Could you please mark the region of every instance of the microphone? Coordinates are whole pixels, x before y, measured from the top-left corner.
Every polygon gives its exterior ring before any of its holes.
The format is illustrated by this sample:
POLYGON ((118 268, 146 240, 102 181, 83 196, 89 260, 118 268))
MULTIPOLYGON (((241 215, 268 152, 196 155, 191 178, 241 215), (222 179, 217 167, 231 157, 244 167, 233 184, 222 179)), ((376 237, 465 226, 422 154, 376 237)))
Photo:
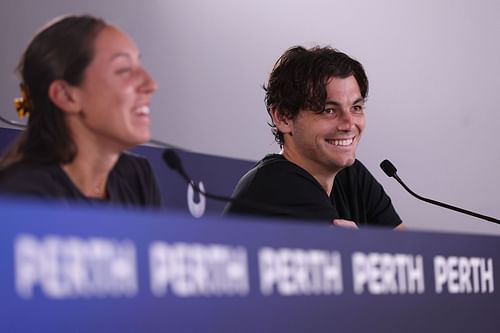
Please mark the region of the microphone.
POLYGON ((214 200, 226 202, 231 202, 235 200, 229 197, 208 193, 200 189, 196 183, 190 178, 185 170, 179 157, 176 152, 172 149, 165 149, 162 155, 163 159, 170 168, 180 174, 183 179, 190 185, 191 185, 196 192, 214 200))
POLYGON ((390 161, 386 159, 380 163, 380 167, 385 173, 389 177, 393 177, 397 182, 401 184, 403 188, 413 196, 420 200, 445 208, 449 209, 468 215, 491 222, 498 224, 500 224, 500 220, 474 212, 444 203, 438 201, 423 197, 413 192, 400 178, 397 174, 397 169, 390 161))
MULTIPOLYGON (((241 198, 236 198, 213 194, 200 189, 187 173, 184 168, 180 159, 174 149, 166 148, 161 157, 170 168, 178 173, 198 194, 201 194, 211 199, 228 203, 238 204, 246 208, 254 209, 258 211, 265 211, 275 215, 285 216, 292 218, 296 216, 296 212, 290 210, 282 207, 277 207, 241 198)), ((159 141, 154 142, 158 143, 159 141)))
POLYGON ((173 149, 166 149, 162 155, 163 159, 170 168, 175 171, 179 173, 186 181, 192 185, 196 185, 192 183, 194 183, 187 174, 185 170, 182 165, 182 163, 180 159, 173 149))

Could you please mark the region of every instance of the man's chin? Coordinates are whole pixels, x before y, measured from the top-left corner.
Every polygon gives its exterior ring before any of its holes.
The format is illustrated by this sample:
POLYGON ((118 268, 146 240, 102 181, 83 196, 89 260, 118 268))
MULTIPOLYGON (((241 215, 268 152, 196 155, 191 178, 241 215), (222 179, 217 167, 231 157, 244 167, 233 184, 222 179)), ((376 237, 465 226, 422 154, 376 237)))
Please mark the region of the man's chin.
POLYGON ((353 158, 347 158, 340 161, 336 161, 338 162, 337 165, 338 168, 341 169, 352 166, 353 165, 355 161, 355 157, 351 157, 353 158))

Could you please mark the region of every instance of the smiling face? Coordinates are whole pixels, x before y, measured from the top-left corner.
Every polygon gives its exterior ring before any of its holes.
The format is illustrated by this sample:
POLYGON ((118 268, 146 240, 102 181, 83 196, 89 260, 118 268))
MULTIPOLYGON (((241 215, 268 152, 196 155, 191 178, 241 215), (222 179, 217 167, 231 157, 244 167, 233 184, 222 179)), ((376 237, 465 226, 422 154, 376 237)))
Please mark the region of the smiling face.
POLYGON ((108 147, 114 150, 120 151, 148 141, 150 137, 149 105, 151 96, 157 88, 156 83, 141 65, 139 51, 129 37, 115 27, 106 26, 98 33, 94 43, 94 58, 85 70, 83 81, 79 86, 73 88, 78 102, 78 113, 69 115, 67 123, 73 136, 78 143, 80 138, 98 143, 102 147, 108 147))
POLYGON ((364 105, 364 99, 361 94, 357 81, 352 75, 346 78, 331 78, 326 87, 327 96, 324 109, 318 112, 310 110, 300 110, 296 117, 292 119, 278 119, 275 123, 284 136, 283 154, 289 160, 305 169, 314 176, 326 177, 335 176, 337 172, 353 164, 356 156, 356 149, 365 126, 364 105))

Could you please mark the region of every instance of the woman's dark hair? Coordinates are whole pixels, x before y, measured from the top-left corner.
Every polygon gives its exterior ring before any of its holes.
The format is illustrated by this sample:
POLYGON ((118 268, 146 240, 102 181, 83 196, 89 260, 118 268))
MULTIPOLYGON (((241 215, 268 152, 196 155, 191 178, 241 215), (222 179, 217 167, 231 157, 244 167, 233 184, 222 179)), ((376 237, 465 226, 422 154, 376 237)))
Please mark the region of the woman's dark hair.
POLYGON ((83 16, 67 16, 50 23, 38 33, 34 37, 23 54, 17 67, 22 83, 26 87, 31 105, 27 127, 17 140, 10 148, 0 163, 0 169, 4 168, 19 161, 42 163, 64 163, 72 161, 76 154, 76 148, 68 129, 65 124, 62 111, 50 100, 48 93, 50 84, 55 80, 61 79, 72 85, 78 85, 82 82, 85 70, 94 58, 94 41, 99 31, 108 25, 101 19, 85 15, 83 16))
MULTIPOLYGON (((353 75, 359 86, 362 97, 366 99, 368 92, 368 79, 362 65, 344 53, 330 47, 321 47, 317 46, 310 49, 306 49, 300 45, 289 49, 278 59, 270 75, 268 83, 263 87, 266 92, 265 102, 268 113, 275 108, 279 113, 293 120, 301 109, 321 111, 324 107, 327 96, 326 86, 332 77, 343 78, 353 75)), ((283 146, 283 135, 271 121, 270 125, 276 141, 283 146)))

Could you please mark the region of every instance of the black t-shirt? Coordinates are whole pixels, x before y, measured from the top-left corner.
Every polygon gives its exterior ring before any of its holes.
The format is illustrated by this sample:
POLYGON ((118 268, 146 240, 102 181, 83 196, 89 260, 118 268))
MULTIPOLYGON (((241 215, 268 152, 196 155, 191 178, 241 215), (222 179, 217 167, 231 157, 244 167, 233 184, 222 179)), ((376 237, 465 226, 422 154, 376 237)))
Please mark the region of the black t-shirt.
POLYGON ((401 221, 384 189, 375 179, 361 162, 357 160, 353 165, 342 170, 336 176, 330 198, 312 175, 297 165, 286 160, 282 155, 274 154, 267 156, 256 164, 250 171, 241 178, 236 187, 233 196, 236 200, 226 206, 225 212, 229 214, 236 213, 269 216, 282 216, 331 223, 333 219, 338 218, 354 221, 359 225, 375 225, 391 227, 396 227, 401 221))
POLYGON ((43 165, 24 162, 17 163, 0 172, 0 194, 4 195, 25 196, 66 201, 77 201, 91 203, 100 203, 107 202, 124 206, 161 207, 161 197, 151 166, 145 158, 128 153, 123 153, 108 176, 107 186, 108 201, 90 198, 82 194, 68 176, 58 164, 47 164, 43 165))

